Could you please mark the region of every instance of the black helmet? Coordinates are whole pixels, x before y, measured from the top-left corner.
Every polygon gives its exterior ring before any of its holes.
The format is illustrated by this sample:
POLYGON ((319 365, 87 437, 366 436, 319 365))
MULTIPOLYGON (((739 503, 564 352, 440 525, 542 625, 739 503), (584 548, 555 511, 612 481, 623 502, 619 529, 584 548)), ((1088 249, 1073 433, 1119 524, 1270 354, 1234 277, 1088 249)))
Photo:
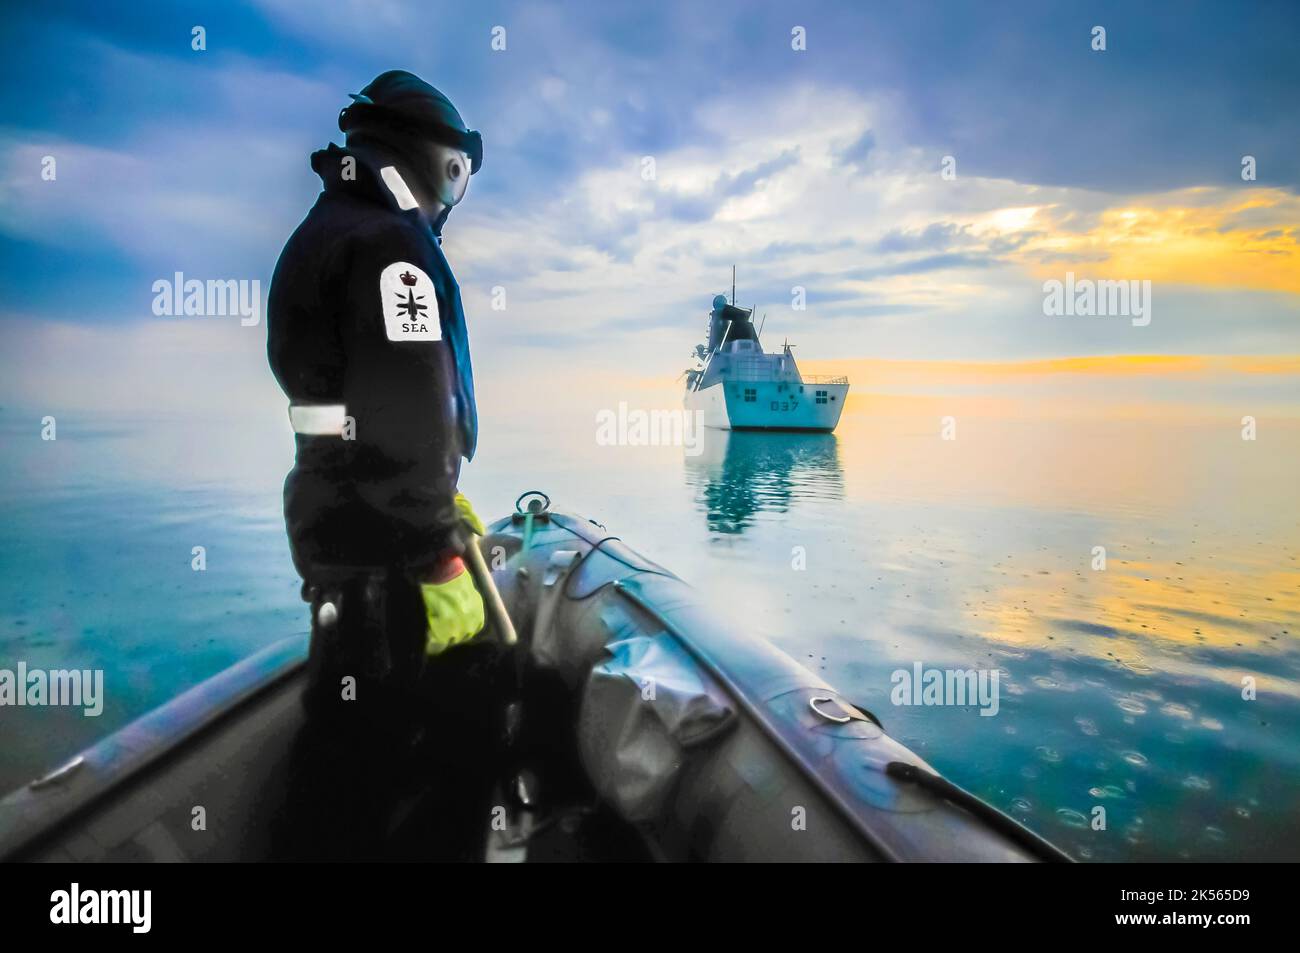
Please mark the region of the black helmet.
POLYGON ((380 74, 357 94, 349 94, 354 102, 340 112, 338 123, 340 130, 344 132, 371 124, 379 124, 462 150, 470 157, 471 174, 478 172, 482 162, 482 141, 479 132, 469 130, 450 100, 438 90, 408 71, 392 70, 380 74))

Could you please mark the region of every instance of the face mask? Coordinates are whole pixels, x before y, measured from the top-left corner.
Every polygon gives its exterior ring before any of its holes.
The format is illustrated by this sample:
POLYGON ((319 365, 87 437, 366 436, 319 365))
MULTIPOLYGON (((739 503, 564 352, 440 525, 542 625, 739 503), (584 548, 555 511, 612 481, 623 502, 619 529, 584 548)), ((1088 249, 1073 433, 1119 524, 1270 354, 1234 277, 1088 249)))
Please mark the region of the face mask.
POLYGON ((453 207, 462 200, 467 189, 470 176, 471 164, 467 154, 453 147, 441 145, 434 145, 430 147, 432 169, 431 179, 434 187, 436 199, 446 207, 453 207))

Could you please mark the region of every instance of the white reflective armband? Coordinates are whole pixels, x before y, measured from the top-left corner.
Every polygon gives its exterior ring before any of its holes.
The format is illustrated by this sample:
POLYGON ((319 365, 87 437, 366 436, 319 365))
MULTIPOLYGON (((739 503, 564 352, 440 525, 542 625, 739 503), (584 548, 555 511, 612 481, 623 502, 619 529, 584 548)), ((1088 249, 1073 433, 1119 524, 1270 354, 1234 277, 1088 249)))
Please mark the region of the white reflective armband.
POLYGON ((289 414, 291 425, 295 433, 316 436, 342 436, 346 421, 346 407, 342 405, 290 405, 289 414))

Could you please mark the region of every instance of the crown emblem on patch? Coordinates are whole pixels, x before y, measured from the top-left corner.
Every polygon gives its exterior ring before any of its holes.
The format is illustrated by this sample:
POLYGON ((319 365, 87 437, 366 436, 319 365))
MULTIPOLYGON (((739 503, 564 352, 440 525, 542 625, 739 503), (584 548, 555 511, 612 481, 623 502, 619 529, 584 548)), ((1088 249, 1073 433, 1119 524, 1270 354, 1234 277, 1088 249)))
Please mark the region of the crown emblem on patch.
POLYGON ((403 284, 409 287, 413 287, 417 284, 417 280, 416 276, 407 271, 399 276, 403 284))

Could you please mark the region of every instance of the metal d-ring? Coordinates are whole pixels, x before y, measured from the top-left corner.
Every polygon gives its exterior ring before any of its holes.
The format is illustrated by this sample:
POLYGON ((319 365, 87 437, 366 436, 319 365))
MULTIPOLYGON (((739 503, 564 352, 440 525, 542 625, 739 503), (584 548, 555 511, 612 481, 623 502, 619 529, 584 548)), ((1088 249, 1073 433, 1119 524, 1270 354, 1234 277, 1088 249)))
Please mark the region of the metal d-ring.
POLYGON ((845 716, 836 716, 822 711, 817 705, 835 700, 829 696, 814 696, 809 699, 809 706, 816 714, 829 721, 839 724, 844 724, 852 721, 851 717, 845 716))
POLYGON ((515 512, 521 516, 530 514, 537 515, 549 512, 551 501, 548 495, 541 491, 535 490, 528 490, 521 494, 515 501, 515 512), (525 499, 529 499, 528 505, 526 509, 521 505, 525 499))

